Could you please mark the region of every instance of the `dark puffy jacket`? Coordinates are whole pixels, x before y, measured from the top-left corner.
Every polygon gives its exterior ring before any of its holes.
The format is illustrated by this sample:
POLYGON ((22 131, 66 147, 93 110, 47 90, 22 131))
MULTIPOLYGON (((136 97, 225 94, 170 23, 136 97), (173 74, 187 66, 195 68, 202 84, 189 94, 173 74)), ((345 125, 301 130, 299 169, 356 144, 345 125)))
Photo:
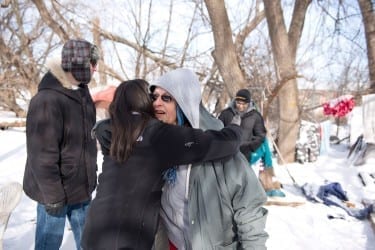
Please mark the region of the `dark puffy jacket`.
POLYGON ((91 199, 91 194, 95 188, 97 178, 96 174, 97 168, 96 162, 97 156, 96 140, 91 138, 90 132, 96 121, 96 112, 87 85, 75 90, 67 88, 49 71, 42 79, 37 93, 31 100, 27 116, 26 132, 27 148, 27 159, 23 183, 25 193, 32 199, 42 204, 55 203, 65 200, 69 204, 75 204, 91 199))
MULTIPOLYGON (((248 160, 251 153, 256 151, 260 146, 264 140, 266 135, 266 129, 264 125, 264 121, 262 116, 255 108, 250 105, 247 111, 243 114, 241 114, 241 118, 242 138, 240 150, 248 160)), ((218 118, 224 123, 224 126, 232 121, 233 117, 235 114, 234 105, 233 101, 229 107, 222 111, 218 118)))

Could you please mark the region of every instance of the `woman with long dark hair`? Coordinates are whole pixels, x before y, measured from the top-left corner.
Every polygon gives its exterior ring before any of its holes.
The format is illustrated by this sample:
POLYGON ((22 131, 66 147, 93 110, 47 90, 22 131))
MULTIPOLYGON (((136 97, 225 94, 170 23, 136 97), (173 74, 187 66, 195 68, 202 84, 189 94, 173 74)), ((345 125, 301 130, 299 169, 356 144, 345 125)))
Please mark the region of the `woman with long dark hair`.
MULTIPOLYGON (((210 130, 204 131, 192 128, 172 125, 161 122, 154 118, 153 104, 148 91, 148 83, 143 80, 137 79, 121 83, 116 90, 113 101, 110 106, 110 119, 100 122, 95 129, 96 136, 101 145, 103 156, 103 164, 96 195, 88 212, 82 240, 82 249, 151 249, 159 220, 159 216, 163 171, 177 165, 195 163, 204 161, 225 159, 239 151, 241 130, 238 124, 231 124, 219 131, 210 130)), ((159 98, 169 99, 165 95, 159 98)))

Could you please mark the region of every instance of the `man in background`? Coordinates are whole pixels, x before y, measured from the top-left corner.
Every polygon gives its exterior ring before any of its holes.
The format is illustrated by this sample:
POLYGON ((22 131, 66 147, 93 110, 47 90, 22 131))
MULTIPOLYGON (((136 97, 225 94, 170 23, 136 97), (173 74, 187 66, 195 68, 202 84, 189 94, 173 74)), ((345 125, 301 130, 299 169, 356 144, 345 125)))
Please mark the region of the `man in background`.
POLYGON ((230 103, 228 108, 224 109, 218 117, 225 125, 230 122, 234 115, 239 114, 241 118, 242 138, 240 149, 259 178, 262 185, 266 192, 267 196, 273 196, 284 197, 285 195, 280 189, 280 183, 273 180, 274 174, 272 159, 272 154, 269 148, 268 141, 266 137, 266 129, 262 115, 258 112, 255 105, 252 101, 250 92, 246 89, 240 89, 236 94, 234 100, 230 103))
POLYGON ((236 94, 234 100, 230 103, 228 108, 224 109, 218 117, 225 125, 232 120, 234 115, 239 114, 241 117, 241 126, 243 135, 240 150, 245 156, 248 159, 250 159, 250 154, 256 151, 260 146, 263 142, 266 136, 266 130, 263 118, 261 114, 257 111, 255 107, 251 102, 251 97, 250 92, 246 89, 240 89, 236 94))

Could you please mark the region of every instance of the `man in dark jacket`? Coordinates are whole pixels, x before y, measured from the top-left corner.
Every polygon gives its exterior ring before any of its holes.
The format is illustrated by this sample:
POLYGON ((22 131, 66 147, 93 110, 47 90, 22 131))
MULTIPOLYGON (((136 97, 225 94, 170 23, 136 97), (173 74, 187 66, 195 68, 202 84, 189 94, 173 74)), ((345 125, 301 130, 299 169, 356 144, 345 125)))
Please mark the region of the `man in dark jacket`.
POLYGON ((96 120, 95 108, 87 86, 95 70, 99 54, 96 46, 84 40, 68 40, 63 47, 61 60, 52 60, 48 65, 49 71, 45 74, 38 87, 38 92, 31 100, 28 111, 26 127, 27 157, 23 183, 24 191, 29 197, 37 202, 37 214, 35 244, 35 249, 59 249, 63 238, 66 216, 70 222, 76 243, 77 249, 80 249, 80 240, 87 210, 91 199, 91 195, 96 186, 96 161, 97 157, 96 140, 90 137, 90 132, 96 120))
POLYGON ((250 157, 251 153, 255 151, 263 142, 266 136, 266 129, 264 125, 264 121, 262 116, 251 103, 251 97, 250 92, 246 89, 240 89, 236 94, 234 100, 230 103, 229 107, 222 111, 218 118, 226 125, 232 119, 235 114, 240 114, 241 118, 242 137, 242 141, 241 145, 240 150, 250 162, 250 157))

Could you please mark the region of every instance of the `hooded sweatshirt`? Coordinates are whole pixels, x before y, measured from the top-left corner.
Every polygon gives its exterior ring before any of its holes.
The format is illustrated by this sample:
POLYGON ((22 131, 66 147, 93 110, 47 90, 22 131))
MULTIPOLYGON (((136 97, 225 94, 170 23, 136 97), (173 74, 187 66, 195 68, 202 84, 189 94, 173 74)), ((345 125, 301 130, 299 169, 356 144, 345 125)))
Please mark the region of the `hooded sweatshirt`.
MULTIPOLYGON (((227 160, 207 162, 203 163, 177 167, 177 182, 173 185, 166 183, 163 188, 161 214, 169 239, 179 250, 184 249, 204 250, 213 249, 265 249, 265 242, 268 236, 264 230, 268 211, 262 207, 266 199, 265 193, 253 171, 249 170, 247 161, 239 151, 236 155, 227 160)), ((213 117, 203 106, 201 102, 201 88, 197 76, 191 71, 187 69, 177 69, 164 75, 151 85, 161 87, 170 93, 174 98, 193 128, 210 129, 220 130, 223 126, 221 121, 213 117)), ((159 230, 159 242, 163 241, 163 232, 159 230)))
MULTIPOLYGON (((161 215, 168 232, 169 240, 180 249, 184 249, 184 242, 188 240, 186 237, 188 234, 188 214, 187 210, 188 202, 188 185, 191 165, 183 165, 178 167, 176 174, 176 182, 172 183, 166 182, 163 188, 163 192, 161 201, 162 205, 161 215)), ((167 91, 173 96, 189 123, 194 128, 199 128, 199 107, 201 100, 201 89, 197 76, 190 70, 181 68, 170 72, 162 76, 155 82, 151 85, 161 87, 167 91), (175 83, 179 81, 179 85, 175 83)))

